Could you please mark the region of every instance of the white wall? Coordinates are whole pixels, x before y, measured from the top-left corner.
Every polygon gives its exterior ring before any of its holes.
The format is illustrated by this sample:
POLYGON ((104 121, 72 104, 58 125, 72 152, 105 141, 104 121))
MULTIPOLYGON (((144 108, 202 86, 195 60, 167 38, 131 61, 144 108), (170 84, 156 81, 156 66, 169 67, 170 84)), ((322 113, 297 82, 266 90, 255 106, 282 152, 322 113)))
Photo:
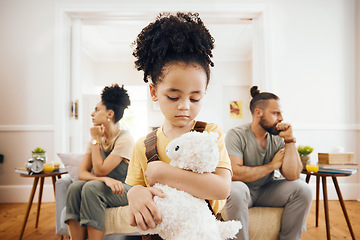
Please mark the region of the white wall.
MULTIPOLYGON (((360 121, 360 93, 360 80, 360 33, 359 29, 360 23, 360 2, 358 1, 354 1, 356 2, 355 6, 356 18, 356 22, 355 26, 357 30, 355 31, 356 37, 356 47, 354 51, 356 54, 356 68, 355 66, 356 71, 355 86, 354 86, 356 102, 355 110, 356 114, 356 121, 357 125, 359 125, 360 121)), ((357 151, 356 151, 358 162, 359 164, 360 152, 359 154, 360 144, 360 132, 359 127, 358 127, 356 133, 357 138, 356 139, 356 147, 357 151)), ((360 200, 360 195, 359 186, 357 191, 357 199, 360 200)), ((355 182, 359 183, 360 181, 360 173, 358 173, 357 176, 357 181, 355 182)))
MULTIPOLYGON (((272 67, 273 91, 277 93, 282 100, 282 104, 286 120, 294 124, 294 131, 297 138, 298 144, 311 144, 315 149, 312 157, 316 157, 318 152, 328 152, 337 146, 343 146, 346 152, 355 152, 358 160, 360 156, 357 140, 360 128, 359 119, 355 119, 359 111, 359 102, 356 102, 356 83, 360 80, 355 78, 355 66, 356 62, 354 49, 359 48, 355 43, 355 34, 359 29, 359 25, 355 25, 354 1, 337 1, 312 1, 311 3, 304 1, 280 1, 276 1, 271 6, 271 35, 272 67)), ((342 183, 359 183, 359 174, 338 180, 342 183)), ((359 192, 355 191, 352 196, 359 199, 359 192)), ((333 185, 328 190, 334 190, 333 185)))
MULTIPOLYGON (((54 48, 55 44, 54 33, 54 1, 37 0, 30 2, 14 0, 16 1, 0 1, 0 30, 1 34, 0 51, 0 151, 4 156, 4 163, 0 165, 0 202, 20 201, 26 202, 30 194, 32 179, 23 178, 13 172, 15 167, 23 166, 30 157, 33 149, 40 146, 47 150, 48 156, 53 156, 54 152, 54 68, 54 48)), ((53 199, 53 192, 49 191, 45 198, 49 200, 53 199)), ((45 180, 45 184, 50 184, 49 178, 45 180)))
POLYGON ((95 74, 94 79, 95 79, 94 84, 99 86, 108 85, 116 82, 120 84, 129 85, 144 85, 142 73, 136 70, 134 60, 130 62, 96 62, 95 74))
POLYGON ((215 66, 212 70, 211 78, 205 98, 202 109, 198 117, 201 120, 212 122, 219 124, 225 132, 233 127, 237 126, 237 125, 251 121, 249 106, 250 97, 249 93, 252 82, 252 76, 251 72, 252 70, 251 61, 243 62, 236 62, 214 61, 215 66), (242 119, 230 119, 229 114, 230 110, 229 101, 243 101, 243 107, 244 113, 242 119))
MULTIPOLYGON (((359 45, 355 45, 355 35, 359 37, 359 16, 355 26, 355 14, 360 12, 359 4, 355 5, 356 0, 316 0, 312 1, 294 0, 270 0, 204 1, 200 0, 192 1, 185 0, 175 5, 182 9, 194 10, 228 8, 238 10, 260 4, 265 9, 269 36, 269 53, 271 89, 262 89, 273 91, 281 97, 286 120, 294 124, 294 131, 299 143, 312 144, 317 151, 327 151, 337 145, 344 146, 346 150, 355 152, 358 160, 360 156, 360 100, 357 93, 360 93, 359 78, 359 45), (357 51, 358 57, 354 58, 357 51)), ((101 4, 122 5, 136 12, 146 0, 137 0, 138 5, 132 9, 132 3, 122 4, 117 1, 77 0, 33 0, 30 4, 27 0, 0 1, 0 30, 1 34, 0 49, 0 153, 5 155, 4 163, 0 165, 0 202, 27 202, 32 182, 30 179, 21 178, 13 172, 14 167, 21 166, 29 158, 31 150, 39 145, 44 147, 50 156, 54 156, 54 126, 55 122, 54 93, 58 90, 54 88, 55 71, 55 12, 58 7, 91 7, 101 4)), ((225 130, 224 121, 220 116, 223 112, 223 98, 224 90, 219 82, 227 78, 227 73, 214 71, 214 78, 209 88, 209 97, 213 92, 215 97, 207 98, 207 105, 199 115, 203 120, 218 122, 225 130)), ((358 175, 340 179, 344 198, 349 199, 360 199, 359 190, 360 179, 358 175)), ((165 8, 172 4, 167 1, 154 0, 151 4, 152 8, 165 8)), ((48 190, 44 195, 45 201, 53 201, 52 191, 48 190)), ((46 182, 46 189, 51 189, 50 183, 46 182)), ((333 195, 332 186, 329 191, 333 195)), ((337 199, 331 194, 330 198, 337 199)))

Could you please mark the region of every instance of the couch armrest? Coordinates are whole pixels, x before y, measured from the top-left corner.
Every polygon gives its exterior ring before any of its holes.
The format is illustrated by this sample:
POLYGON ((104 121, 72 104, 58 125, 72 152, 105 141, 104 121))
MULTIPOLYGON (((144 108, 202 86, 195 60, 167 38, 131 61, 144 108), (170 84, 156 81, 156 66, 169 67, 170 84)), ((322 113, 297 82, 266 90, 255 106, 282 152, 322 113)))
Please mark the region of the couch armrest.
POLYGON ((68 235, 67 225, 64 222, 65 215, 66 211, 65 209, 66 205, 66 193, 69 186, 72 182, 71 177, 67 174, 66 174, 56 181, 56 234, 59 235, 68 235))

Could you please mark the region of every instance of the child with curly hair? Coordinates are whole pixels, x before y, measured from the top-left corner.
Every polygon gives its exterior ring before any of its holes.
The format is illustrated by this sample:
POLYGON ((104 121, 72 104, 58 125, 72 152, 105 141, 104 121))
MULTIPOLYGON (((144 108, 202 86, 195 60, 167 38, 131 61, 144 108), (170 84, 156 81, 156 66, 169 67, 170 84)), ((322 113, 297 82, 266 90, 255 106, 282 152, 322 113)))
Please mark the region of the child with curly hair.
POLYGON ((128 169, 128 165, 134 145, 134 141, 127 131, 119 129, 116 124, 123 116, 124 111, 130 104, 130 99, 125 89, 116 84, 109 87, 105 87, 101 95, 101 101, 97 103, 94 111, 91 115, 93 124, 94 125, 90 130, 92 140, 89 144, 86 152, 81 162, 78 176, 80 181, 76 181, 69 186, 67 193, 65 222, 69 225, 71 239, 85 239, 86 235, 86 229, 90 239, 102 239, 105 225, 105 208, 123 206, 128 204, 127 195, 130 186, 124 183, 128 169))
POLYGON ((165 13, 159 15, 156 20, 144 28, 138 36, 134 44, 135 48, 133 55, 138 59, 134 62, 138 70, 144 71, 144 82, 151 80, 150 86, 150 94, 153 101, 157 101, 164 116, 164 122, 157 132, 157 149, 160 161, 152 161, 148 163, 145 152, 144 138, 139 139, 135 145, 132 158, 130 162, 126 183, 133 186, 128 193, 130 224, 144 230, 155 227, 157 223, 161 223, 161 216, 153 200, 153 196, 166 197, 160 190, 152 187, 155 183, 161 183, 189 193, 196 197, 210 200, 210 204, 215 213, 221 210, 230 191, 232 171, 229 158, 225 149, 223 132, 215 123, 208 123, 204 130, 210 132, 217 132, 219 136, 217 141, 220 153, 220 161, 215 172, 200 174, 173 167, 168 164, 170 160, 164 151, 171 140, 192 130, 196 123, 195 119, 201 108, 210 78, 210 66, 214 65, 211 59, 214 40, 197 13, 183 13, 171 14, 165 13))

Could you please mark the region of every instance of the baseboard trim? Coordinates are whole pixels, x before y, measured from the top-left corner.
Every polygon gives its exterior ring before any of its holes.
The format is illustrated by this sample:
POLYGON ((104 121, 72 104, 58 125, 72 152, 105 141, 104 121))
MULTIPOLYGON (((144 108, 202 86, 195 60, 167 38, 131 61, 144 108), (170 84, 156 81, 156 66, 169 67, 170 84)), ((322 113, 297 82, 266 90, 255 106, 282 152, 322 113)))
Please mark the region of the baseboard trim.
MULTIPOLYGON (((0 186, 0 203, 25 203, 29 201, 30 196, 32 188, 32 185, 2 185, 4 186, 0 186)), ((40 201, 45 202, 54 202, 55 200, 54 196, 54 192, 52 184, 44 184, 43 189, 42 200, 40 201)), ((38 184, 36 191, 33 201, 33 203, 37 203, 38 202, 39 192, 40 187, 38 184)))

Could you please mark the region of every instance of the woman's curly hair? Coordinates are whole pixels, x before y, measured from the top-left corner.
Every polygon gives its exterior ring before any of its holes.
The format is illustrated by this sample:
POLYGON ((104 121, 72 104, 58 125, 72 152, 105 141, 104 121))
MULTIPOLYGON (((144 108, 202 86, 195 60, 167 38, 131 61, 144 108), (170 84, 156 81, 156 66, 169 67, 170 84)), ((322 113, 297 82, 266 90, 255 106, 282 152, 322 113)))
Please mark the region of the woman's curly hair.
POLYGON ((258 86, 252 86, 250 90, 250 93, 252 97, 252 99, 250 103, 250 109, 251 113, 254 113, 255 108, 258 108, 263 109, 267 106, 267 102, 263 100, 271 100, 269 99, 279 100, 279 97, 272 93, 266 92, 260 92, 260 89, 259 91, 258 86))
POLYGON ((106 106, 106 109, 115 111, 114 112, 114 120, 115 124, 117 122, 123 117, 124 111, 130 104, 130 99, 126 89, 124 89, 124 86, 120 87, 118 84, 114 84, 109 87, 110 86, 106 86, 103 90, 101 95, 101 99, 102 103, 106 106))
POLYGON ((151 23, 142 30, 133 44, 134 48, 133 56, 137 58, 135 65, 138 71, 143 70, 145 83, 150 78, 155 86, 162 74, 163 67, 170 62, 174 62, 197 63, 204 69, 207 75, 207 85, 210 78, 210 69, 209 65, 213 67, 214 65, 210 58, 213 57, 212 50, 214 47, 214 40, 200 18, 198 13, 183 13, 179 12, 175 14, 165 13, 159 14, 155 22, 151 23))

